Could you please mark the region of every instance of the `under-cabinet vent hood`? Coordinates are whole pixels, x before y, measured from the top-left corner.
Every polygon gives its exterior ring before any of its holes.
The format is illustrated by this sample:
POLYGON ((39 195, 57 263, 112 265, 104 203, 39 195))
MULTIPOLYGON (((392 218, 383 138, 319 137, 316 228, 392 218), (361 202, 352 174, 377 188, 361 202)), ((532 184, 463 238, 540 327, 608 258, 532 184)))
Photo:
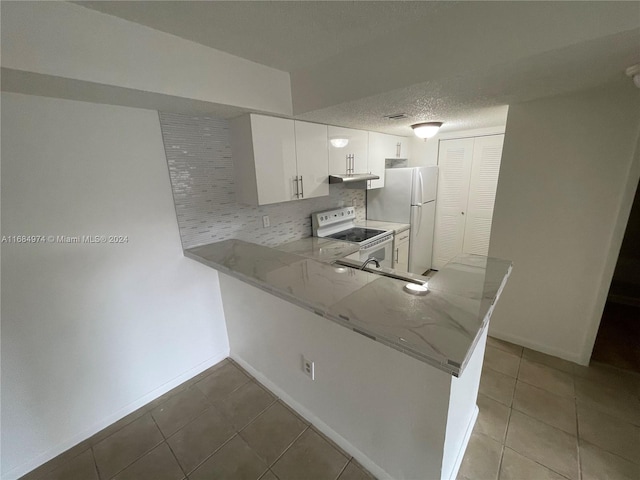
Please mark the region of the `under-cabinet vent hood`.
POLYGON ((329 184, 342 183, 348 183, 365 181, 370 180, 375 180, 380 178, 380 176, 369 173, 364 173, 360 174, 335 174, 329 176, 329 184))

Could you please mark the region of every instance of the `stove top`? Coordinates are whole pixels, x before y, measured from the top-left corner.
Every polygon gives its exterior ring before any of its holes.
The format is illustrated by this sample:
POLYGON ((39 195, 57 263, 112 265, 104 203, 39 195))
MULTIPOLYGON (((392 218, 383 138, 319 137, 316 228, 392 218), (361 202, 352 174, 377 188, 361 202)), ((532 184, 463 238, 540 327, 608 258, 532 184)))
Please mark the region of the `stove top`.
POLYGON ((354 243, 360 243, 370 239, 386 232, 384 230, 380 230, 367 228, 357 227, 353 227, 327 236, 326 238, 330 238, 354 243))

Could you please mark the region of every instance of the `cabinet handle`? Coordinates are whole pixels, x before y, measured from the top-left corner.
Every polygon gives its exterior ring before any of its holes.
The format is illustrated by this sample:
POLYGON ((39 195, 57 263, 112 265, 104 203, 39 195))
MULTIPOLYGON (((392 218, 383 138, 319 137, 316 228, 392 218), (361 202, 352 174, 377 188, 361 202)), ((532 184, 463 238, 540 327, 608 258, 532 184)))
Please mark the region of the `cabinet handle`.
POLYGON ((461 212, 461 215, 465 215, 465 212, 461 212))
POLYGON ((395 262, 398 263, 399 259, 399 248, 396 248, 396 257, 395 262))
POLYGON ((399 158, 400 158, 401 154, 401 144, 399 141, 396 146, 396 157, 399 158))
POLYGON ((303 178, 301 174, 299 178, 299 179, 301 187, 301 198, 304 198, 304 189, 303 178))
POLYGON ((298 176, 296 176, 293 181, 294 181, 296 186, 296 190, 294 194, 295 197, 298 198, 299 198, 299 189, 298 176))

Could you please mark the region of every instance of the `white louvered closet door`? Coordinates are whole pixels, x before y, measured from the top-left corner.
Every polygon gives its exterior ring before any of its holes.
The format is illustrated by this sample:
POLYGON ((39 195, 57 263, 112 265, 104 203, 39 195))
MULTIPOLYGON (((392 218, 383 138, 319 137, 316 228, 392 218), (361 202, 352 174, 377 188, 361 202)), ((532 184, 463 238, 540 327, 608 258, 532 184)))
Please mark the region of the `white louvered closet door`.
POLYGON ((503 134, 490 136, 476 138, 473 148, 473 159, 467 206, 466 221, 462 252, 471 254, 488 255, 492 220, 504 138, 503 134))
POLYGON ((473 156, 474 138, 446 140, 440 141, 438 162, 439 170, 437 193, 432 268, 437 270, 441 268, 455 256, 462 252, 465 232, 465 215, 469 190, 469 186, 473 156))

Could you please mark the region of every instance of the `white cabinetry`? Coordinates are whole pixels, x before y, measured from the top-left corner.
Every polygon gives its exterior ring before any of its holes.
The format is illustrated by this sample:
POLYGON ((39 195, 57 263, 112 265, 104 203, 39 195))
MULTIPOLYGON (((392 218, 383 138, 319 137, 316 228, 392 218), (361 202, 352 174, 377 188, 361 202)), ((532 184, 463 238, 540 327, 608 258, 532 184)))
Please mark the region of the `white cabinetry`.
POLYGON ((379 176, 379 180, 369 180, 367 183, 367 189, 374 189, 384 187, 385 171, 385 160, 389 154, 394 152, 393 147, 393 138, 392 136, 376 132, 369 132, 368 172, 379 176))
POLYGON ((319 124, 297 121, 296 119, 295 124, 296 156, 297 160, 297 173, 299 178, 300 192, 300 198, 311 198, 329 195, 328 170, 328 159, 327 126, 319 124))
POLYGON ((329 154, 329 174, 336 175, 350 173, 364 173, 368 172, 368 142, 369 132, 365 131, 333 126, 328 126, 329 154), (336 138, 343 138, 348 140, 348 144, 344 147, 340 148, 334 147, 329 141, 336 138))
POLYGON ((399 272, 408 272, 410 237, 410 230, 405 230, 405 231, 398 233, 394 236, 393 252, 394 254, 393 269, 399 272))
POLYGON ((367 189, 383 188, 385 184, 385 173, 386 159, 401 158, 408 158, 408 138, 375 132, 369 132, 369 141, 368 164, 367 171, 380 177, 380 179, 367 181, 367 189))
POLYGON ((239 117, 231 121, 232 135, 232 150, 235 173, 236 198, 239 203, 254 205, 262 205, 318 196, 328 195, 328 169, 327 126, 260 115, 251 114, 239 117))
POLYGON ((439 171, 433 255, 433 269, 439 269, 459 253, 487 255, 489 246, 492 217, 500 165, 504 135, 492 135, 483 137, 448 140, 440 140, 438 161, 439 171))

